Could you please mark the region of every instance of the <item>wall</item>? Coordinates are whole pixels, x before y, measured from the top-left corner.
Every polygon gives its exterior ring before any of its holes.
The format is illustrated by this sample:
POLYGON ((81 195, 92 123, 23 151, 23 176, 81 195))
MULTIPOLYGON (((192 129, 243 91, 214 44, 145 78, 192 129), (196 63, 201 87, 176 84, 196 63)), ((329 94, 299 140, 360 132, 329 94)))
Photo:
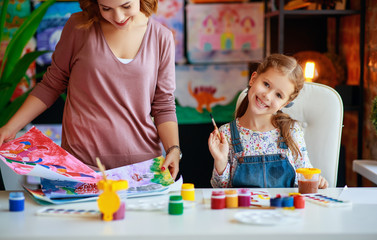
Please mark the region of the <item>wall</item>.
MULTIPOLYGON (((365 73, 364 82, 364 89, 365 93, 364 97, 365 105, 364 131, 363 154, 363 158, 377 160, 377 133, 370 120, 370 116, 372 104, 372 100, 377 96, 377 27, 377 2, 374 0, 366 0, 366 16, 365 49, 365 60, 364 69, 365 73)), ((364 181, 364 186, 373 186, 373 184, 368 181, 364 181)))

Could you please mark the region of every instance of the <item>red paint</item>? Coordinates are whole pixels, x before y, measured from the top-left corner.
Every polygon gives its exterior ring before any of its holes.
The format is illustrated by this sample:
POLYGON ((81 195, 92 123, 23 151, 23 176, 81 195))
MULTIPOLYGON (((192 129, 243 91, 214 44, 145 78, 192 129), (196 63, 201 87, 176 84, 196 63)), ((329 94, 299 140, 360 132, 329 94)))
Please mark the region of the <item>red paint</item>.
POLYGON ((225 192, 223 191, 212 191, 211 204, 211 209, 224 209, 226 205, 225 194, 225 192))
POLYGON ((295 195, 294 198, 294 207, 297 209, 301 209, 305 208, 305 197, 301 195, 295 195))
POLYGON ((238 201, 239 207, 249 207, 251 204, 251 193, 249 189, 240 189, 239 193, 238 194, 238 201))

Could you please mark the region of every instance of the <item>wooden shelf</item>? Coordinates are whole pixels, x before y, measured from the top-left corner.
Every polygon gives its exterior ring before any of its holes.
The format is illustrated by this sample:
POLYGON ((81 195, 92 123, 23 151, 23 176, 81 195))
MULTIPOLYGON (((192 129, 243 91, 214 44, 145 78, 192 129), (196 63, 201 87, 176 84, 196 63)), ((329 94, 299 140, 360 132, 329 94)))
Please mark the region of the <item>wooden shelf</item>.
POLYGON ((356 10, 284 10, 280 11, 277 11, 269 12, 265 14, 265 18, 270 18, 279 16, 279 14, 283 14, 287 17, 292 16, 316 16, 331 17, 331 16, 335 17, 339 16, 355 15, 360 14, 360 11, 356 10))

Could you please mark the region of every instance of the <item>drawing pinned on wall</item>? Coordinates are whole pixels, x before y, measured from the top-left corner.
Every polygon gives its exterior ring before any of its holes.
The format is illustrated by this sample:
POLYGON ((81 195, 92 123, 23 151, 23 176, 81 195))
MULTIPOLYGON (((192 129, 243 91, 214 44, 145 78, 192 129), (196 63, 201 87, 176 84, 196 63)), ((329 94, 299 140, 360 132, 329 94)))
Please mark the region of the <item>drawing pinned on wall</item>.
POLYGON ((27 132, 18 138, 3 144, 0 148, 0 160, 2 161, 16 173, 22 175, 27 175, 48 178, 48 179, 57 180, 74 181, 88 183, 95 183, 101 179, 100 175, 57 145, 40 131, 37 128, 33 127, 27 132))
POLYGON ((48 65, 51 63, 51 59, 52 53, 55 49, 56 45, 60 38, 62 30, 65 24, 69 18, 73 13, 81 11, 80 7, 78 2, 57 2, 49 7, 40 24, 37 30, 36 36, 37 40, 37 48, 39 51, 48 50, 52 51, 41 56, 37 60, 38 65, 48 65))
POLYGON ((264 10, 263 3, 236 3, 232 4, 189 4, 186 6, 187 12, 187 50, 188 60, 193 63, 224 62, 236 62, 262 60, 263 56, 263 48, 264 10))
POLYGON ((158 5, 158 10, 156 14, 151 16, 155 19, 171 30, 173 34, 175 42, 175 60, 177 63, 181 63, 185 62, 184 51, 184 19, 183 15, 184 9, 184 0, 159 0, 158 5))
POLYGON ((175 94, 177 103, 176 110, 179 124, 206 123, 210 123, 209 112, 220 122, 228 122, 232 120, 238 95, 241 91, 247 87, 249 76, 248 64, 217 64, 215 65, 188 65, 176 66, 176 73, 177 85, 175 94))

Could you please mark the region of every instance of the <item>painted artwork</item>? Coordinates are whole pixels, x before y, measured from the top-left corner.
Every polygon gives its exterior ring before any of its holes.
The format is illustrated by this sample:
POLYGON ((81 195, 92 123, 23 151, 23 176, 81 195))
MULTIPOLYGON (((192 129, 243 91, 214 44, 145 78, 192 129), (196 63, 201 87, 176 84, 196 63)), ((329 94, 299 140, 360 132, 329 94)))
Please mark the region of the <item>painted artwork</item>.
POLYGON ((48 65, 51 63, 51 59, 52 53, 55 49, 55 47, 59 40, 61 35, 62 30, 65 24, 69 18, 73 13, 81 11, 80 7, 78 2, 57 2, 49 7, 41 22, 38 27, 36 35, 37 41, 37 48, 39 51, 48 50, 53 51, 40 56, 37 60, 38 65, 48 65))
POLYGON ((39 130, 45 135, 51 139, 54 143, 60 146, 61 145, 62 135, 62 124, 38 124, 32 125, 34 124, 30 124, 25 127, 25 128, 27 131, 31 129, 33 126, 37 128, 39 130))
POLYGON ((4 144, 0 148, 0 159, 17 174, 35 176, 55 180, 73 181, 87 183, 97 183, 102 177, 86 165, 74 157, 57 145, 40 131, 33 126, 30 130, 20 137, 4 144))
POLYGON ((257 3, 243 3, 221 4, 190 4, 186 5, 187 15, 187 55, 189 62, 194 63, 234 62, 251 61, 258 61, 263 58, 264 26, 264 7, 262 2, 257 3))
POLYGON ((171 30, 173 34, 175 42, 175 61, 178 63, 185 63, 184 50, 184 0, 158 0, 158 10, 156 14, 151 16, 155 19, 171 30))
MULTIPOLYGON (((6 49, 11 39, 17 30, 29 16, 31 12, 31 6, 29 0, 15 0, 9 2, 8 8, 3 31, 3 39, 1 40, 0 51, 0 64, 2 63, 3 57, 6 49)), ((36 72, 36 66, 34 61, 26 71, 26 75, 22 78, 20 82, 17 86, 10 100, 12 101, 26 92, 34 86, 36 81, 34 77, 36 72)), ((24 49, 22 55, 27 53, 32 52, 36 49, 36 42, 33 37, 27 44, 24 49)))
MULTIPOLYGON (((107 179, 116 180, 127 180, 129 188, 124 191, 120 191, 120 194, 124 194, 128 197, 132 197, 144 195, 149 195, 164 192, 169 189, 169 186, 174 183, 174 180, 170 174, 169 170, 161 171, 161 167, 164 161, 164 157, 160 156, 153 159, 134 164, 108 170, 104 171, 107 179)), ((67 181, 60 181, 45 179, 41 179, 42 190, 45 195, 46 196, 52 199, 57 198, 66 198, 89 197, 96 196, 100 193, 96 184, 71 182, 67 181)))
POLYGON ((217 122, 229 122, 234 119, 234 113, 237 99, 240 92, 247 87, 249 78, 248 64, 216 64, 214 65, 188 65, 176 66, 176 73, 177 85, 175 93, 176 101, 176 110, 179 124, 210 123, 209 113, 212 113, 217 122))

